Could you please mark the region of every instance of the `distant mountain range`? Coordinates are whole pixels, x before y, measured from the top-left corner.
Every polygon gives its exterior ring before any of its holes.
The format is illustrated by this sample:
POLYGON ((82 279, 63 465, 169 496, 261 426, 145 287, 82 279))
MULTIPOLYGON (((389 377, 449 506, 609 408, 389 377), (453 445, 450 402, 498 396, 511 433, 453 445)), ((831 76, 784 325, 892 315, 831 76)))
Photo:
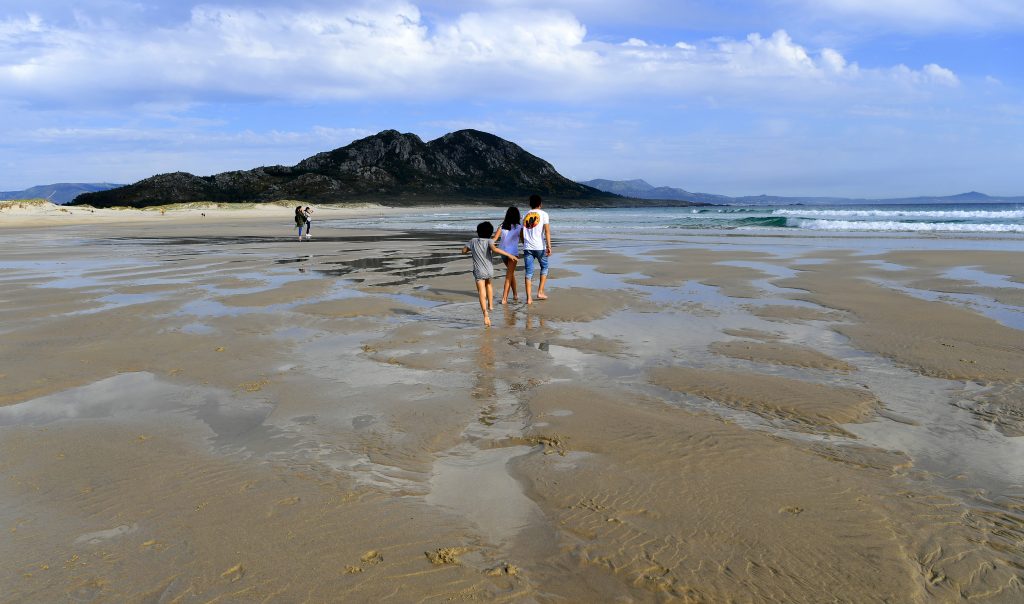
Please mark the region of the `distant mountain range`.
POLYGON ((630 200, 570 180, 559 174, 550 163, 495 135, 475 130, 459 130, 425 143, 417 135, 387 130, 337 149, 312 156, 293 166, 267 166, 245 171, 232 171, 209 176, 197 176, 182 172, 157 175, 130 185, 99 192, 85 193, 74 199, 74 205, 87 204, 95 207, 128 206, 138 207, 193 201, 240 202, 291 200, 322 203, 353 201, 377 201, 391 205, 408 205, 512 201, 523 202, 528 195, 537 193, 562 205, 623 205, 630 200))
POLYGON ((650 200, 686 201, 700 203, 746 205, 786 205, 803 204, 807 205, 844 204, 924 204, 947 203, 1024 203, 1024 196, 1006 197, 996 197, 973 191, 949 196, 927 196, 877 199, 834 197, 791 197, 764 195, 735 197, 704 193, 693 193, 680 188, 666 187, 656 187, 640 179, 618 181, 602 179, 593 179, 581 183, 598 189, 627 197, 650 200))
POLYGON ((62 204, 71 202, 74 198, 83 193, 103 191, 123 186, 122 184, 106 183, 56 183, 54 184, 34 186, 20 191, 12 191, 0 192, 0 200, 25 199, 48 199, 54 203, 62 204))
POLYGON ((705 193, 693 193, 683 189, 664 186, 656 187, 640 179, 616 181, 603 179, 595 179, 587 181, 579 181, 583 184, 600 190, 638 199, 684 201, 699 203, 722 204, 732 203, 733 198, 725 196, 705 193))

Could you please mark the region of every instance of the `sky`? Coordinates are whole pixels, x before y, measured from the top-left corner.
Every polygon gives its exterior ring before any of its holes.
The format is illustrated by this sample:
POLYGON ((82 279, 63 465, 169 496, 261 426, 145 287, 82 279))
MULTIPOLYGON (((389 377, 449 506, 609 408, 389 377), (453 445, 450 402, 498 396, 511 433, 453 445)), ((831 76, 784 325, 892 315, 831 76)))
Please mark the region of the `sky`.
POLYGON ((237 1, 5 0, 0 4, 0 191, 58 182, 134 182, 158 173, 184 171, 202 175, 274 164, 286 165, 389 128, 429 140, 464 127, 492 132, 551 162, 561 174, 576 180, 643 178, 653 185, 729 195, 833 195, 876 198, 980 191, 994 195, 1024 195, 1024 0, 519 0, 237 1))

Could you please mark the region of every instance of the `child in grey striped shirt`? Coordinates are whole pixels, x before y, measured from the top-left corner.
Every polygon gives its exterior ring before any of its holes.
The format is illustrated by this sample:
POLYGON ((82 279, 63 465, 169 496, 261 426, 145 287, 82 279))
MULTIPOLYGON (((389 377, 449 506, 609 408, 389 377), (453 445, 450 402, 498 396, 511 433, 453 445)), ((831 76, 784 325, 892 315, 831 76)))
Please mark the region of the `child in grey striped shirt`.
POLYGON ((478 293, 485 326, 491 326, 489 311, 493 309, 493 292, 492 281, 494 274, 492 254, 496 253, 509 258, 516 259, 511 254, 497 247, 492 239, 494 228, 490 222, 485 221, 478 224, 476 229, 477 237, 472 239, 462 249, 463 254, 471 253, 473 262, 473 275, 478 293))

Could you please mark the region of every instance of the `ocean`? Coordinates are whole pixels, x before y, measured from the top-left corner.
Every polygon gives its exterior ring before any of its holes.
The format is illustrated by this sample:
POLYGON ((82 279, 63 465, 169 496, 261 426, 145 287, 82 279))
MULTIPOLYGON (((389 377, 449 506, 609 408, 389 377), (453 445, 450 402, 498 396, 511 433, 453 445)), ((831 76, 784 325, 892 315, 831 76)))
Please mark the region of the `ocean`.
MULTIPOLYGON (((1024 204, 991 203, 947 204, 916 205, 848 205, 726 206, 569 209, 550 206, 554 228, 560 231, 595 235, 614 232, 661 232, 672 229, 688 231, 748 231, 781 234, 788 232, 821 233, 918 233, 958 235, 1024 233, 1024 204)), ((476 223, 487 219, 497 224, 504 217, 501 209, 481 208, 446 212, 411 212, 403 215, 324 221, 325 226, 406 230, 473 231, 476 223)))

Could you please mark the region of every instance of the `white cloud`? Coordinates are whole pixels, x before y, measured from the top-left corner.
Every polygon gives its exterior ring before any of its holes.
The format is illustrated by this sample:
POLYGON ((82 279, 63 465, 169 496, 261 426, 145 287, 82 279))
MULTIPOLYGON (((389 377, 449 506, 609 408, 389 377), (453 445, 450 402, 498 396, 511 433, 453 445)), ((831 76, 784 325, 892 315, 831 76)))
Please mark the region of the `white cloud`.
POLYGON ((587 29, 568 13, 511 11, 494 13, 468 13, 461 15, 454 23, 438 26, 436 35, 422 39, 423 48, 438 62, 439 71, 457 70, 466 64, 487 64, 489 69, 498 68, 504 71, 508 67, 546 72, 588 68, 596 58, 581 49, 587 29))
POLYGON ((727 58, 727 65, 734 70, 755 76, 774 75, 794 76, 799 75, 817 75, 818 68, 803 47, 794 43, 785 31, 779 30, 766 39, 755 33, 749 34, 744 42, 728 41, 719 43, 719 48, 727 58))
POLYGON ((951 70, 933 63, 925 65, 922 71, 931 82, 942 84, 948 86, 959 86, 959 79, 951 70))
POLYGON ((935 64, 931 64, 925 65, 923 69, 919 71, 913 70, 906 66, 901 64, 891 69, 890 72, 896 81, 915 86, 924 85, 938 85, 950 87, 955 87, 960 85, 958 77, 950 70, 935 64))
POLYGON ((585 100, 635 94, 703 95, 713 91, 717 97, 763 85, 766 95, 821 95, 840 87, 874 93, 894 80, 920 87, 957 84, 957 75, 933 63, 917 71, 901 65, 888 70, 861 69, 833 49, 809 50, 781 30, 766 37, 754 32, 742 40, 724 39, 664 46, 631 37, 621 44, 588 40, 586 27, 568 12, 517 8, 464 13, 443 21, 428 22, 416 6, 405 1, 383 4, 315 10, 255 9, 213 5, 195 6, 186 22, 162 28, 122 30, 101 19, 80 15, 73 26, 58 27, 32 15, 0 22, 0 84, 8 98, 30 104, 113 106, 131 104, 190 104, 237 98, 293 101, 363 99, 449 99, 585 100))
POLYGON ((842 73, 847 67, 847 61, 839 52, 830 48, 826 48, 821 51, 821 61, 824 68, 830 72, 835 73, 842 73))
POLYGON ((32 33, 39 33, 43 31, 43 22, 41 17, 36 14, 28 14, 26 17, 18 19, 9 18, 0 22, 0 41, 7 40, 9 44, 16 36, 32 33))

